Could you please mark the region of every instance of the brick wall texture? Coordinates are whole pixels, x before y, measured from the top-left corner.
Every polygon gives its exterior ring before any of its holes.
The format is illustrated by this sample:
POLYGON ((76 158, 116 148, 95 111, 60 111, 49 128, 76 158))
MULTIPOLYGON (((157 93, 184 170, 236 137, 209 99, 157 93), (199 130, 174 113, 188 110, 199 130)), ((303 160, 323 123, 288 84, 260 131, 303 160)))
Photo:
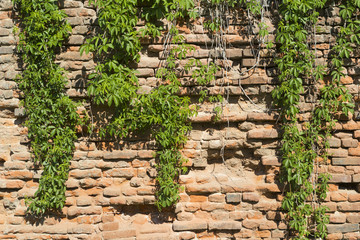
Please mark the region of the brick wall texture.
MULTIPOLYGON (((210 92, 224 94, 226 101, 223 105, 223 115, 220 121, 212 123, 214 104, 203 104, 197 117, 192 118, 193 127, 183 153, 188 159, 189 172, 179 178, 182 185, 181 199, 175 208, 159 213, 154 205, 155 175, 154 143, 140 137, 121 142, 101 141, 82 136, 77 141, 69 175, 66 205, 58 215, 50 215, 38 220, 26 215, 25 197, 34 195, 41 173, 32 162, 26 130, 23 126, 24 112, 20 105, 20 93, 14 80, 21 71, 15 49, 17 40, 12 31, 17 23, 10 0, 0 0, 0 239, 122 239, 126 240, 251 239, 286 239, 288 234, 286 222, 280 208, 283 188, 278 179, 280 162, 278 150, 281 133, 279 129, 278 115, 272 104, 271 93, 275 86, 276 71, 271 59, 272 51, 262 51, 260 61, 256 69, 240 77, 239 71, 248 71, 256 62, 256 47, 251 44, 251 37, 244 33, 245 25, 232 23, 224 37, 227 42, 226 54, 232 67, 225 78, 220 73, 210 87, 210 92)), ((359 225, 360 221, 360 144, 360 121, 356 112, 352 116, 340 120, 330 141, 332 155, 328 166, 319 170, 331 172, 332 177, 329 194, 324 204, 329 207, 330 222, 328 239, 360 239, 359 225)), ((67 72, 68 78, 67 93, 74 98, 87 100, 85 89, 88 74, 94 69, 95 63, 92 54, 80 56, 79 48, 89 34, 96 19, 96 11, 85 0, 67 0, 60 1, 73 28, 72 33, 65 47, 58 56, 57 61, 67 72)), ((141 86, 146 92, 156 86, 155 72, 161 60, 163 45, 160 41, 144 42, 140 61, 136 67, 141 86)), ((332 31, 340 22, 338 7, 330 7, 320 16, 319 23, 321 30, 316 34, 318 63, 326 61, 330 45, 336 41, 332 31)), ((181 32, 188 42, 196 47, 193 57, 205 60, 216 55, 216 51, 211 46, 211 37, 204 33, 202 26, 198 21, 189 26, 181 26, 181 32)), ((355 56, 345 62, 348 77, 341 79, 357 101, 359 94, 360 64, 355 56)), ((301 99, 301 119, 306 120, 312 107, 311 97, 305 94, 301 99)), ((188 84, 183 87, 182 93, 196 98, 198 87, 188 84)), ((268 12, 265 18, 270 27, 270 39, 274 38, 274 29, 271 16, 268 12)))

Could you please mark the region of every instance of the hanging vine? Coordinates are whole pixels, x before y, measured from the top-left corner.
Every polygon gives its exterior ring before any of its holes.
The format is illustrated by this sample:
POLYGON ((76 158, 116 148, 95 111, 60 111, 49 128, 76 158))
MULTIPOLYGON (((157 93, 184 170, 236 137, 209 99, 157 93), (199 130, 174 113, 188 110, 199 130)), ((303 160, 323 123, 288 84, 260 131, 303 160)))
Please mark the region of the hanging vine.
POLYGON ((190 101, 189 97, 178 96, 181 86, 180 75, 194 67, 198 67, 192 75, 201 84, 205 84, 214 78, 214 70, 210 70, 203 76, 204 68, 198 60, 190 59, 183 68, 179 68, 178 61, 187 59, 187 54, 194 50, 191 46, 184 43, 184 37, 180 35, 178 31, 174 25, 177 19, 195 15, 193 1, 148 2, 124 1, 120 0, 104 1, 92 1, 98 9, 99 25, 102 32, 90 40, 81 48, 81 52, 88 52, 93 51, 100 61, 96 68, 96 72, 90 76, 91 82, 88 91, 95 104, 107 104, 115 108, 115 113, 107 127, 100 132, 101 136, 109 135, 121 138, 144 129, 151 129, 151 134, 159 146, 157 153, 157 176, 158 188, 156 192, 157 199, 156 204, 160 210, 174 205, 179 199, 179 186, 177 179, 180 173, 187 170, 181 166, 185 160, 182 156, 180 150, 187 140, 187 133, 192 129, 188 119, 195 114, 195 109, 190 107, 190 101), (170 49, 169 44, 173 43, 179 45, 170 50, 164 66, 156 72, 162 84, 147 94, 138 94, 139 86, 134 70, 127 67, 130 63, 139 61, 140 37, 158 37, 161 33, 162 27, 156 25, 156 20, 164 18, 169 21, 168 34, 164 45, 166 49, 170 49), (147 21, 145 27, 139 30, 135 29, 137 21, 138 5, 145 6, 139 10, 141 17, 147 21))
POLYGON ((66 188, 65 183, 68 178, 69 164, 74 148, 74 142, 77 138, 76 133, 76 127, 79 123, 79 117, 76 111, 76 105, 65 93, 65 87, 66 81, 63 69, 54 63, 56 54, 71 31, 71 27, 65 20, 66 14, 59 9, 55 0, 13 0, 21 20, 21 31, 19 35, 19 41, 18 48, 22 56, 24 67, 22 75, 18 80, 20 90, 24 92, 23 104, 26 110, 27 118, 25 125, 28 129, 34 161, 42 166, 42 173, 39 183, 39 187, 34 197, 27 199, 28 211, 33 214, 41 215, 48 211, 60 210, 64 206, 66 188))
MULTIPOLYGON (((160 209, 173 206, 179 199, 180 186, 176 179, 187 169, 182 167, 185 160, 180 151, 187 140, 187 134, 191 129, 189 118, 197 114, 198 108, 192 107, 189 97, 179 95, 182 85, 180 78, 186 73, 192 72, 191 77, 197 84, 204 87, 200 92, 199 102, 223 101, 222 96, 210 96, 206 88, 214 79, 219 67, 211 60, 204 64, 198 59, 188 57, 196 49, 187 43, 176 27, 178 20, 198 17, 193 0, 167 1, 116 0, 89 0, 97 7, 100 33, 88 40, 81 48, 81 53, 93 52, 98 63, 94 73, 89 76, 91 80, 88 90, 92 103, 98 105, 107 105, 115 110, 106 128, 99 129, 99 135, 122 138, 145 129, 151 129, 151 137, 158 143, 157 158, 157 178, 156 205, 160 209), (141 38, 153 39, 167 33, 163 47, 166 54, 165 64, 158 70, 156 75, 161 84, 149 93, 139 93, 140 87, 134 70, 128 66, 140 61, 141 38), (139 18, 146 21, 145 26, 140 29, 135 28, 139 18), (167 28, 158 24, 160 19, 167 19, 167 28), (187 62, 181 67, 180 62, 187 62)), ((326 197, 329 175, 317 173, 319 161, 327 162, 329 145, 327 141, 330 137, 339 113, 349 114, 352 110, 351 96, 342 84, 344 59, 350 57, 353 50, 352 44, 360 44, 360 22, 356 18, 360 5, 360 0, 343 0, 340 13, 345 25, 339 29, 336 44, 330 53, 329 74, 323 66, 315 66, 315 55, 308 45, 310 32, 318 20, 319 10, 325 6, 327 0, 283 0, 280 9, 280 19, 276 41, 279 51, 276 62, 280 71, 279 80, 280 86, 272 92, 275 103, 282 108, 283 123, 282 158, 282 180, 289 188, 281 206, 288 212, 289 225, 298 239, 325 238, 328 219, 325 208, 320 204, 326 197), (309 122, 302 125, 298 118, 300 97, 304 92, 305 82, 326 81, 320 92, 309 122), (323 79, 326 74, 332 75, 328 82, 323 79)), ((42 166, 43 171, 35 197, 27 199, 30 212, 40 215, 48 211, 62 208, 65 201, 66 181, 76 138, 76 126, 80 123, 75 104, 64 93, 66 80, 63 69, 54 63, 56 55, 72 28, 64 21, 65 13, 58 8, 56 0, 13 0, 22 21, 19 46, 25 68, 19 80, 19 87, 24 93, 25 98, 23 102, 28 118, 26 122, 35 162, 42 166)), ((260 15, 263 2, 255 0, 241 2, 213 0, 203 5, 213 9, 216 14, 221 10, 242 6, 254 15, 260 15)), ((225 30, 223 15, 205 23, 206 29, 221 39, 225 30)), ((265 23, 259 22, 259 34, 262 39, 268 34, 265 23)), ((216 46, 224 52, 226 44, 216 46)), ((214 109, 218 118, 221 113, 220 109, 214 109)))
POLYGON ((346 0, 340 15, 345 21, 345 27, 341 28, 336 44, 331 55, 330 72, 331 78, 320 91, 319 100, 315 107, 309 122, 301 126, 298 119, 300 95, 304 93, 304 81, 323 81, 326 72, 324 66, 315 66, 315 59, 314 52, 307 47, 308 34, 317 21, 318 13, 316 9, 323 8, 327 1, 311 1, 284 1, 280 8, 281 19, 276 40, 280 45, 280 57, 276 60, 280 73, 279 77, 280 85, 273 93, 273 97, 277 105, 282 107, 283 124, 282 157, 281 178, 288 186, 288 191, 283 199, 282 208, 288 212, 289 225, 297 239, 325 238, 327 234, 326 224, 330 223, 326 212, 327 208, 319 204, 327 197, 328 185, 330 175, 326 173, 318 174, 319 161, 327 162, 328 157, 327 150, 329 146, 328 140, 335 124, 335 116, 340 113, 347 114, 352 111, 351 95, 341 83, 343 58, 348 58, 351 51, 350 44, 356 42, 357 37, 350 39, 348 34, 358 34, 354 23, 350 28, 346 27, 349 21, 355 23, 351 20, 355 9, 355 2, 346 0))

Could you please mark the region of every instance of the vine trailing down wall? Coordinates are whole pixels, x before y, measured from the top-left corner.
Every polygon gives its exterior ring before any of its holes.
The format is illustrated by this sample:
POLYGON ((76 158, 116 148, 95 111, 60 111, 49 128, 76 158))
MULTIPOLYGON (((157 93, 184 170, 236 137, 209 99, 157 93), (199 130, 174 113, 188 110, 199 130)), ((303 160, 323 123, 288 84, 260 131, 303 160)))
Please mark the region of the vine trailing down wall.
MULTIPOLYGON (((177 182, 178 175, 187 171, 183 166, 186 161, 181 155, 180 150, 187 141, 187 135, 191 129, 189 118, 197 114, 197 106, 191 106, 190 98, 185 96, 179 96, 181 84, 180 76, 188 75, 197 85, 206 86, 215 79, 216 72, 221 69, 211 60, 204 64, 198 59, 188 57, 196 49, 185 42, 184 37, 180 35, 176 25, 177 21, 187 19, 195 19, 198 15, 195 8, 195 2, 186 0, 182 1, 158 1, 150 2, 113 0, 111 1, 91 1, 98 9, 100 33, 86 42, 81 48, 81 52, 94 52, 99 62, 96 68, 96 73, 90 75, 91 81, 88 91, 95 104, 106 104, 117 109, 107 127, 98 131, 102 138, 108 134, 114 137, 122 138, 147 129, 151 129, 152 138, 156 140, 160 150, 157 151, 157 176, 158 188, 156 192, 157 200, 156 205, 160 209, 173 206, 179 199, 180 186, 177 182), (148 93, 141 93, 135 71, 128 66, 139 61, 141 46, 140 41, 145 38, 152 39, 158 38, 165 30, 167 34, 164 43, 164 56, 166 60, 163 66, 159 66, 156 76, 160 81, 160 86, 148 93), (140 12, 140 18, 146 21, 145 27, 138 30, 135 28, 140 12), (167 26, 158 22, 166 18, 167 26), (183 61, 187 62, 182 67, 179 63, 183 61)), ((210 101, 208 102, 222 101, 222 97, 218 95, 208 96, 208 91, 204 88, 200 92, 199 102, 210 101)), ((259 9, 259 2, 252 1, 247 4, 252 13, 259 9)), ((208 23, 209 31, 220 31, 219 22, 214 21, 214 25, 208 23)), ((221 111, 220 107, 214 107, 215 119, 219 119, 221 111)), ((235 2, 223 2, 233 7, 235 2)), ((221 2, 213 2, 214 5, 221 2)))
POLYGON ((329 140, 336 123, 336 116, 343 114, 347 115, 354 111, 351 96, 346 88, 341 84, 341 80, 344 76, 343 59, 349 57, 352 51, 351 44, 359 44, 359 35, 358 30, 359 22, 356 18, 360 1, 344 1, 341 7, 340 15, 345 25, 338 32, 336 44, 329 55, 329 63, 328 67, 321 65, 316 66, 316 32, 319 13, 317 9, 322 9, 328 1, 309 1, 302 2, 284 1, 280 8, 281 19, 279 23, 276 40, 280 45, 280 54, 276 61, 280 71, 279 79, 280 85, 272 94, 276 104, 282 108, 283 122, 282 167, 282 179, 288 186, 288 190, 282 204, 283 209, 288 212, 289 226, 295 233, 296 238, 300 239, 319 238, 325 238, 327 234, 326 226, 329 222, 329 217, 325 214, 328 208, 319 204, 326 199, 328 188, 329 174, 325 172, 319 173, 321 164, 327 163, 328 157, 329 140), (298 116, 300 97, 304 90, 305 82, 309 91, 313 91, 313 110, 308 122, 300 125, 298 116), (311 85, 320 83, 322 87, 319 92, 318 101, 316 100, 317 90, 311 89, 311 85), (327 74, 331 74, 331 79, 323 78, 327 74))
POLYGON ((74 142, 77 138, 76 133, 76 126, 80 123, 75 104, 65 93, 65 87, 66 81, 63 70, 54 61, 57 52, 71 31, 70 25, 64 21, 66 14, 59 9, 55 0, 30 1, 24 0, 14 0, 21 22, 20 40, 18 46, 24 65, 22 76, 18 79, 19 87, 23 92, 25 98, 23 104, 26 109, 27 119, 26 124, 31 142, 31 147, 35 163, 43 167, 38 189, 33 198, 28 198, 28 211, 34 214, 41 215, 49 211, 55 211, 60 209, 64 206, 66 188, 65 183, 68 178, 69 164, 74 148, 74 142))
MULTIPOLYGON (((208 10, 213 18, 203 24, 217 43, 223 42, 223 34, 228 30, 226 26, 227 16, 220 12, 241 8, 256 16, 261 15, 263 2, 255 0, 249 1, 214 1, 198 4, 191 0, 171 1, 150 1, 98 0, 89 2, 97 8, 99 33, 91 38, 80 48, 80 52, 94 52, 97 63, 95 70, 89 77, 91 81, 87 90, 93 105, 107 105, 114 110, 106 127, 90 126, 101 138, 110 137, 120 139, 151 129, 151 138, 157 142, 157 178, 156 205, 160 210, 173 206, 180 198, 180 185, 177 180, 181 174, 187 171, 184 167, 186 161, 180 151, 187 141, 187 135, 192 128, 189 119, 197 114, 199 108, 196 104, 206 102, 228 102, 227 98, 217 95, 211 95, 207 88, 221 69, 217 60, 209 58, 206 62, 190 57, 196 48, 188 44, 178 30, 179 22, 196 21, 200 16, 196 9, 208 10), (163 42, 163 62, 157 71, 158 86, 147 93, 141 88, 134 67, 140 61, 141 41, 163 42), (191 101, 189 97, 180 94, 184 83, 181 77, 187 77, 201 88, 197 101, 191 101), (145 20, 144 27, 137 28, 138 19, 145 20)), ((359 44, 360 34, 358 16, 360 1, 342 1, 340 15, 344 25, 337 31, 337 40, 330 53, 328 66, 317 65, 316 36, 319 13, 329 3, 325 0, 319 1, 311 0, 293 1, 283 0, 279 8, 279 19, 276 40, 277 55, 275 61, 279 71, 279 86, 271 93, 276 105, 281 107, 283 129, 281 178, 288 188, 282 204, 283 209, 288 212, 289 226, 298 239, 325 238, 329 219, 326 214, 327 208, 320 205, 327 197, 329 176, 320 165, 325 165, 328 160, 329 139, 340 114, 347 114, 352 111, 351 96, 341 82, 344 75, 344 60, 351 56, 354 44, 359 44), (312 92, 313 106, 310 117, 304 122, 299 120, 301 97, 305 91, 312 92)), ((18 47, 22 57, 25 69, 19 79, 19 86, 25 97, 23 102, 26 109, 28 130, 35 162, 42 166, 42 176, 35 197, 28 199, 29 212, 41 215, 48 211, 61 209, 65 202, 66 182, 76 139, 76 127, 80 122, 75 103, 64 93, 66 81, 63 70, 53 61, 71 30, 65 19, 65 13, 59 9, 55 0, 14 0, 21 22, 20 41, 18 47)), ((261 20, 258 24, 260 38, 266 38, 268 28, 261 20)), ((226 72, 232 70, 225 56, 225 72, 221 77, 226 78, 226 72)), ((221 110, 218 106, 215 110, 215 120, 221 119, 221 110)), ((222 51, 221 56, 225 55, 226 44, 215 46, 222 51)), ((266 47, 274 48, 270 41, 266 47)), ((258 44, 264 47, 263 41, 258 44)))

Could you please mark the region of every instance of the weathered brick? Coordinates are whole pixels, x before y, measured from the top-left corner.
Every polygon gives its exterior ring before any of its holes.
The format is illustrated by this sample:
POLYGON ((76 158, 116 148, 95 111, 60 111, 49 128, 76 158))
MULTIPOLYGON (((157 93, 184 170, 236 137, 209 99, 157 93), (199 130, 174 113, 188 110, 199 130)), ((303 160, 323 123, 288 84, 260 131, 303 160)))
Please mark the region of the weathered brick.
POLYGON ((346 201, 348 200, 348 196, 347 192, 331 192, 330 194, 330 198, 332 201, 339 202, 346 201))
POLYGON ((105 188, 103 193, 105 197, 106 196, 111 196, 109 197, 115 196, 119 196, 121 193, 121 186, 111 186, 106 188, 105 188))
POLYGON ((195 231, 206 230, 208 227, 208 225, 206 221, 196 220, 192 220, 194 221, 175 221, 173 224, 173 230, 176 231, 191 231, 191 230, 195 231))
POLYGON ((250 229, 254 229, 260 226, 260 221, 257 219, 245 219, 243 222, 243 227, 250 229))
POLYGON ((261 221, 260 226, 259 224, 259 229, 262 230, 272 230, 277 228, 277 226, 276 222, 272 221, 268 221, 264 220, 266 221, 261 221))
POLYGON ((253 129, 248 132, 248 138, 251 139, 273 139, 278 138, 279 134, 277 130, 275 129, 253 129))
POLYGON ((25 184, 25 182, 20 180, 0 180, 0 189, 18 189, 22 188, 25 184))
POLYGON ((91 234, 95 229, 93 225, 89 224, 82 224, 76 225, 69 227, 68 232, 68 233, 73 234, 91 234))
POLYGON ((89 170, 74 170, 70 171, 69 175, 70 177, 79 178, 97 178, 101 177, 102 174, 100 169, 93 169, 89 170))
POLYGON ((260 198, 260 195, 258 193, 254 192, 244 192, 242 195, 242 197, 243 201, 248 202, 255 202, 253 203, 259 202, 260 198))
POLYGON ((330 146, 330 147, 335 148, 337 148, 341 146, 341 140, 337 138, 333 137, 331 137, 328 141, 328 142, 330 146))
POLYGON ((333 158, 332 161, 333 165, 344 165, 342 166, 351 165, 360 165, 360 157, 348 157, 346 158, 333 158))
POLYGON ((358 140, 350 138, 346 138, 348 139, 342 139, 342 146, 348 148, 356 148, 358 145, 358 140))
POLYGON ((134 169, 130 168, 118 168, 110 170, 104 172, 104 176, 109 177, 123 177, 129 179, 135 176, 134 169))
POLYGON ((236 48, 234 49, 226 49, 226 54, 227 58, 232 59, 241 59, 243 55, 243 50, 241 49, 236 48))
POLYGON ((68 208, 67 213, 69 217, 72 217, 80 215, 100 215, 102 211, 102 207, 101 206, 87 207, 80 207, 72 206, 68 208))
POLYGON ((6 178, 11 179, 31 179, 33 177, 33 173, 29 171, 23 170, 19 170, 17 171, 9 171, 5 173, 6 177, 6 178))
POLYGON ((227 193, 226 196, 226 202, 229 203, 240 203, 241 201, 241 194, 239 193, 227 193))
POLYGON ((351 175, 341 174, 332 174, 331 177, 332 178, 328 181, 331 183, 349 183, 353 180, 352 179, 351 175))
POLYGON ((104 159, 108 160, 125 159, 132 159, 136 157, 137 155, 137 151, 131 150, 125 150, 121 151, 117 151, 107 152, 104 154, 104 159))
POLYGON ((186 187, 186 191, 189 193, 214 193, 219 192, 221 188, 220 189, 220 184, 216 182, 210 182, 212 183, 207 183, 203 184, 195 183, 187 184, 186 187))
POLYGON ((360 181, 360 174, 356 174, 352 176, 352 182, 357 183, 359 183, 360 181))
POLYGON ((360 148, 358 147, 354 148, 349 148, 348 151, 349 155, 352 156, 360 156, 360 148))
POLYGON ((106 222, 108 223, 104 223, 103 226, 103 230, 106 231, 114 231, 119 229, 119 222, 106 222))
POLYGON ((240 222, 234 221, 210 221, 209 224, 209 230, 240 230, 242 226, 240 222))
POLYGON ((359 229, 359 224, 329 224, 328 226, 327 224, 328 232, 329 234, 333 233, 337 233, 341 232, 344 233, 358 231, 359 229))
POLYGON ((136 235, 136 230, 134 229, 123 229, 125 230, 111 231, 102 233, 104 240, 121 239, 133 237, 137 236, 136 235))
POLYGON ((360 202, 360 193, 350 193, 348 196, 349 203, 350 202, 360 202))
POLYGON ((347 157, 348 155, 348 150, 346 149, 332 149, 332 148, 328 150, 328 154, 329 152, 330 156, 337 157, 347 157))
POLYGON ((209 194, 208 200, 211 202, 225 202, 225 195, 220 193, 215 193, 210 195, 209 194))
POLYGON ((330 223, 345 223, 346 221, 346 214, 336 213, 335 214, 331 214, 330 217, 330 223))
POLYGON ((343 202, 338 204, 338 209, 339 211, 350 212, 359 212, 360 210, 360 202, 355 203, 351 203, 343 202))
POLYGON ((358 213, 354 214, 349 214, 345 216, 347 216, 346 220, 347 218, 347 222, 352 223, 360 223, 360 214, 358 213))
POLYGON ((261 159, 262 164, 265 166, 281 166, 281 164, 279 158, 275 156, 262 156, 261 159))
POLYGON ((81 196, 77 198, 76 201, 77 206, 88 206, 92 204, 92 199, 94 198, 87 196, 81 196))

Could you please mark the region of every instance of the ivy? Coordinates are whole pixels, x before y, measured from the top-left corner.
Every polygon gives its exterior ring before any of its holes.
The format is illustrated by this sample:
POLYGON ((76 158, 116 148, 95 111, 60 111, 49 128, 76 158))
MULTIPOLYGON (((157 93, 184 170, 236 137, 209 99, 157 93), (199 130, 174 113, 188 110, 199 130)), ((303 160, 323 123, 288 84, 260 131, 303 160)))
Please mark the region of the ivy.
MULTIPOLYGON (((180 186, 177 181, 179 174, 186 171, 182 166, 185 160, 182 156, 180 150, 187 140, 187 134, 192 129, 188 119, 195 114, 195 109, 190 107, 190 97, 183 97, 178 95, 181 85, 178 75, 182 73, 177 70, 177 61, 186 59, 187 54, 194 49, 188 45, 184 44, 184 40, 172 24, 168 30, 170 42, 180 45, 171 49, 165 66, 157 71, 157 76, 161 82, 160 86, 146 94, 139 94, 139 84, 134 70, 128 67, 131 63, 140 61, 139 51, 141 50, 140 39, 146 37, 158 37, 163 29, 155 24, 157 20, 165 18, 171 23, 176 19, 183 18, 189 15, 196 16, 196 13, 192 12, 195 4, 191 1, 164 1, 144 2, 116 0, 106 1, 91 1, 98 9, 99 26, 101 30, 99 34, 90 39, 81 48, 81 53, 93 51, 98 59, 97 71, 90 75, 91 80, 88 92, 95 104, 106 104, 111 107, 115 108, 115 112, 109 124, 104 128, 100 130, 100 136, 104 137, 108 134, 114 137, 121 138, 146 129, 151 129, 151 136, 157 143, 159 147, 157 154, 157 176, 158 188, 156 194, 157 200, 156 204, 160 210, 164 208, 172 206, 178 201, 180 186), (138 21, 138 14, 147 21, 144 27, 136 31, 135 26, 138 21)), ((198 76, 200 84, 205 84, 212 80, 214 71, 210 70, 208 74, 202 75, 204 68, 199 61, 193 59, 183 68, 188 71, 193 67, 199 67, 192 76, 198 76)))
POLYGON ((323 8, 327 1, 318 1, 306 0, 304 1, 284 1, 280 8, 281 19, 279 23, 276 40, 279 45, 280 54, 276 61, 280 72, 279 78, 280 86, 272 92, 275 103, 282 108, 283 124, 283 137, 281 149, 282 153, 281 180, 288 185, 288 190, 282 204, 283 209, 288 212, 289 226, 294 231, 295 239, 325 238, 327 234, 326 224, 330 223, 326 212, 327 208, 321 205, 327 194, 330 175, 326 173, 318 174, 319 161, 327 162, 328 157, 327 150, 330 146, 327 141, 330 137, 336 121, 335 116, 341 113, 347 114, 352 111, 351 96, 339 80, 343 77, 343 58, 349 58, 351 51, 350 44, 356 42, 358 34, 356 27, 347 25, 356 21, 351 20, 355 11, 355 4, 351 1, 346 1, 346 4, 341 6, 342 10, 340 14, 346 23, 339 33, 336 46, 332 48, 331 61, 329 68, 332 79, 326 83, 324 76, 327 72, 324 66, 315 66, 315 56, 308 46, 308 36, 317 20, 319 14, 316 9, 323 8), (312 113, 310 121, 301 126, 298 119, 300 97, 304 92, 304 82, 314 81, 325 81, 324 87, 320 90, 319 101, 315 103, 315 108, 312 113), (354 33, 356 37, 351 37, 354 33))
POLYGON ((21 30, 19 37, 18 49, 21 53, 24 66, 22 76, 18 78, 19 87, 23 92, 25 98, 23 102, 27 115, 26 125, 28 129, 34 161, 42 166, 42 173, 39 183, 39 187, 34 197, 27 199, 28 211, 33 214, 41 215, 49 211, 55 211, 60 209, 64 206, 66 188, 65 183, 68 178, 69 164, 74 148, 74 142, 77 138, 76 133, 76 126, 80 123, 75 104, 65 93, 65 85, 64 70, 54 63, 56 54, 71 31, 71 27, 64 19, 67 15, 57 7, 58 1, 52 0, 13 0, 21 20, 21 30))

